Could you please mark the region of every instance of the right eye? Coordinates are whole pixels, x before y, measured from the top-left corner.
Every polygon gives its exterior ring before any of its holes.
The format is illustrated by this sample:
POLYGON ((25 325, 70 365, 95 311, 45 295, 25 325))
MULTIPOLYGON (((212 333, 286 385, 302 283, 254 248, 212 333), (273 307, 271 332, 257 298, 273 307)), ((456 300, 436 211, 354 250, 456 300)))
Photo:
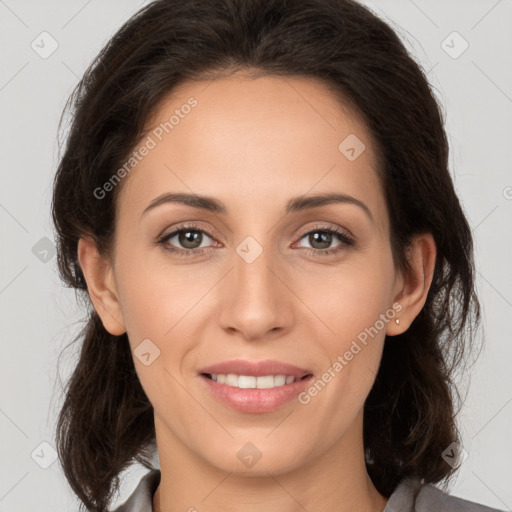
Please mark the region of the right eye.
POLYGON ((162 245, 164 249, 181 256, 194 256, 202 254, 205 252, 205 247, 201 247, 202 242, 205 234, 210 239, 211 235, 203 229, 193 225, 183 225, 160 238, 157 243, 162 245), (170 242, 173 238, 177 238, 174 243, 182 245, 180 247, 175 247, 174 244, 170 244, 170 242))

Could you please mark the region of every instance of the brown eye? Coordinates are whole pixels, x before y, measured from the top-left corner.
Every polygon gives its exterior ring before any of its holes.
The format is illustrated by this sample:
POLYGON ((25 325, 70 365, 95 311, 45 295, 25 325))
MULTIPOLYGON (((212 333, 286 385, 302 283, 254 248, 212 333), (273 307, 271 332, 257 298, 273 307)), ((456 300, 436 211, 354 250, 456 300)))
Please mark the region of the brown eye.
POLYGON ((307 239, 307 241, 311 247, 306 247, 302 246, 303 250, 314 255, 328 255, 340 252, 345 248, 356 245, 354 239, 346 233, 333 228, 324 227, 320 228, 317 228, 306 233, 299 240, 307 239), (333 247, 331 247, 333 242, 336 238, 340 242, 333 247))
POLYGON ((200 246, 203 236, 202 232, 195 230, 182 230, 177 233, 177 239, 179 243, 183 248, 192 249, 198 248, 200 246))
POLYGON ((172 253, 175 253, 181 256, 192 256, 202 254, 204 251, 209 249, 208 239, 212 240, 212 237, 204 230, 194 226, 181 226, 170 233, 160 238, 157 243, 163 246, 164 249, 172 253))
POLYGON ((333 234, 323 231, 316 231, 308 235, 308 242, 316 249, 325 249, 329 248, 332 242, 333 234))

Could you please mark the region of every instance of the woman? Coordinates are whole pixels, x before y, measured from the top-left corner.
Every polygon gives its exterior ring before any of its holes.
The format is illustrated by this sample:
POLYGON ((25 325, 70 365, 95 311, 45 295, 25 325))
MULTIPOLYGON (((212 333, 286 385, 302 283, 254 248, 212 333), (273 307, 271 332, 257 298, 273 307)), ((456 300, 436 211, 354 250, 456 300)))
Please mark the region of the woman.
POLYGON ((346 0, 190 0, 157 0, 141 10, 118 31, 87 71, 73 95, 73 123, 54 183, 53 214, 58 239, 59 269, 66 283, 83 291, 92 304, 78 364, 70 380, 57 427, 57 445, 62 467, 73 490, 87 509, 107 510, 119 485, 118 475, 136 460, 151 470, 119 511, 236 510, 381 511, 492 510, 443 493, 434 483, 447 483, 464 458, 455 422, 456 394, 450 379, 471 347, 480 312, 475 290, 471 232, 457 197, 447 168, 448 148, 441 113, 423 73, 388 26, 360 4, 346 0), (153 469, 150 458, 156 446, 161 469, 153 469))

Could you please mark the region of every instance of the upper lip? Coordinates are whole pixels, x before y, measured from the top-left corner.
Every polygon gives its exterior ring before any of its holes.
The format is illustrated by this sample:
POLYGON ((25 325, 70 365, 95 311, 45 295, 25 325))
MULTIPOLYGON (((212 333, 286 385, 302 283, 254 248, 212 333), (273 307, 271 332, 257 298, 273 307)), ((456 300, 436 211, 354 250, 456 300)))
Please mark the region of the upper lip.
POLYGON ((258 376, 281 375, 292 376, 298 379, 312 373, 310 370, 302 368, 283 362, 275 360, 252 361, 246 360, 238 359, 223 362, 202 368, 198 373, 205 374, 233 374, 260 377, 258 376))

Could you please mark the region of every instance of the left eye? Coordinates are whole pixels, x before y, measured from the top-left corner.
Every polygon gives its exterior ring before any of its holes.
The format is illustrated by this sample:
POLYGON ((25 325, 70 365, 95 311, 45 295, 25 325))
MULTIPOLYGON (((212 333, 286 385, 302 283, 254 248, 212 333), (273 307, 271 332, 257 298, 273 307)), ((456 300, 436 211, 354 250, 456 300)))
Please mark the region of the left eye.
POLYGON ((316 229, 318 230, 311 231, 302 236, 300 240, 307 238, 308 243, 313 244, 319 244, 321 247, 309 247, 315 250, 329 249, 334 237, 335 238, 338 237, 338 240, 342 235, 333 230, 320 230, 316 229))

